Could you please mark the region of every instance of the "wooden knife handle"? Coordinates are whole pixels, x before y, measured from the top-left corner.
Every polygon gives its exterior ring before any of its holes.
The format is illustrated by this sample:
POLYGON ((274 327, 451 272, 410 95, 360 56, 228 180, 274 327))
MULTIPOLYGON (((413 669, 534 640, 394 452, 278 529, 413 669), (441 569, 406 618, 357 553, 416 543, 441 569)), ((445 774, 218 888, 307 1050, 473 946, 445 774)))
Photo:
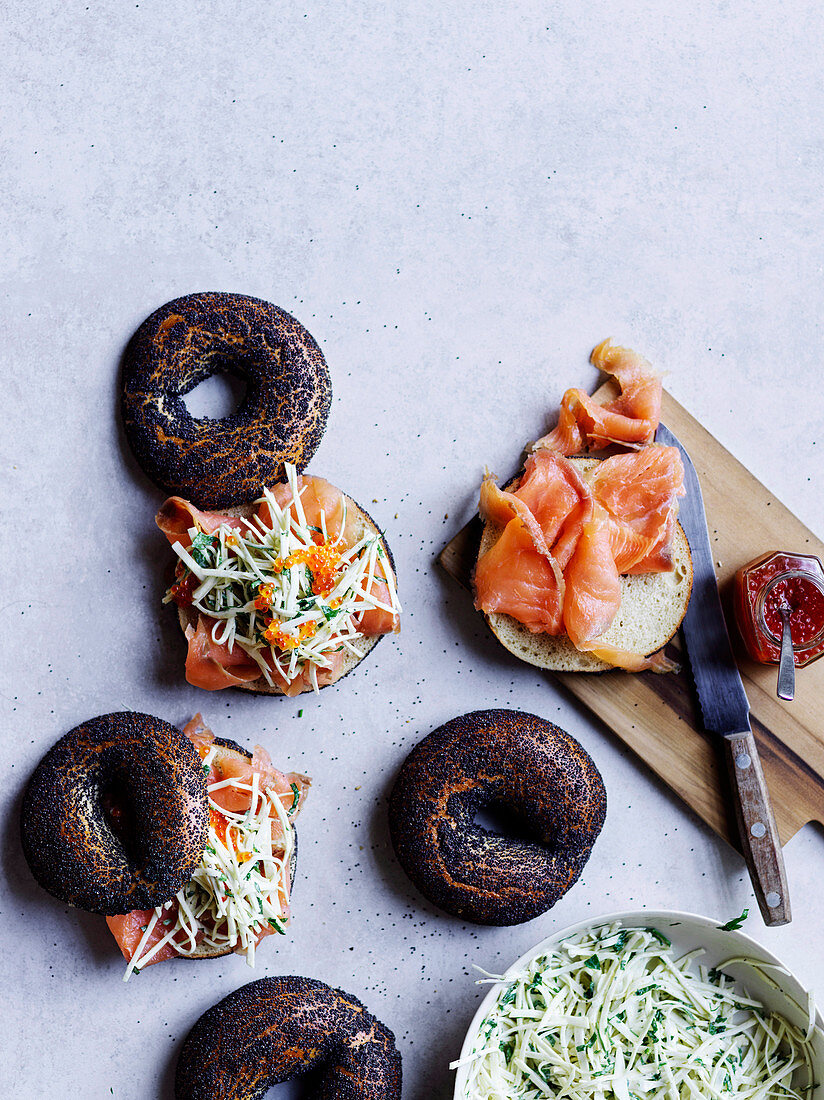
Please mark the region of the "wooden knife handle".
POLYGON ((764 922, 769 926, 783 925, 791 922, 791 909, 782 850, 756 745, 752 732, 747 731, 725 737, 726 762, 731 783, 743 852, 764 922))

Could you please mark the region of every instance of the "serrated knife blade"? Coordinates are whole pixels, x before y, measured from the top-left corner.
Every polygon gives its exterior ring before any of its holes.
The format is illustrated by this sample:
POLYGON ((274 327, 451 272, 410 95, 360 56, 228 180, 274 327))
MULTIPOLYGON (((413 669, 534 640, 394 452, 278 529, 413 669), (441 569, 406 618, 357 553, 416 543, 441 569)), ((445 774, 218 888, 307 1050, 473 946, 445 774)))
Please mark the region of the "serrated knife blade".
POLYGON ((689 605, 681 627, 705 728, 722 737, 743 852, 763 917, 767 925, 787 924, 792 919, 782 851, 754 738, 750 728, 748 699, 735 661, 719 595, 702 494, 695 467, 681 442, 663 425, 659 425, 656 442, 679 449, 683 461, 685 494, 677 517, 688 539, 693 565, 693 587, 689 605))

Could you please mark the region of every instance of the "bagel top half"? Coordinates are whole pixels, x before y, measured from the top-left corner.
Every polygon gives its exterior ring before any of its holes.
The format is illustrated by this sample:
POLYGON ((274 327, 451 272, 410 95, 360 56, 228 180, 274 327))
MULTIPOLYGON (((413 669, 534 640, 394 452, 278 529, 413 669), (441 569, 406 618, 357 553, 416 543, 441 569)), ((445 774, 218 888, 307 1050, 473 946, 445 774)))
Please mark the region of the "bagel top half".
POLYGON ((22 805, 21 833, 24 855, 37 882, 52 895, 78 908, 110 916, 164 904, 189 880, 202 858, 208 834, 207 784, 198 754, 183 732, 163 720, 133 711, 100 716, 80 724, 59 740, 40 761, 29 782, 22 805), (111 810, 120 807, 117 827, 111 810))
POLYGON ((179 495, 204 509, 216 509, 256 499, 264 487, 282 478, 286 461, 303 470, 311 459, 324 433, 332 396, 330 373, 318 344, 300 322, 279 307, 251 296, 219 292, 202 292, 179 297, 157 309, 140 326, 127 346, 123 364, 121 410, 127 440, 141 468, 151 480, 170 495, 179 495), (246 391, 238 407, 225 418, 193 417, 186 407, 184 396, 216 372, 230 374, 245 381, 246 391))
MULTIPOLYGON (((353 499, 344 493, 347 510, 356 517, 359 525, 357 533, 358 538, 368 532, 378 536, 396 580, 394 557, 383 532, 368 513, 353 499)), ((361 636, 353 641, 352 645, 356 652, 346 652, 340 673, 330 684, 321 685, 320 690, 337 682, 354 669, 374 648, 385 635, 379 634, 368 636, 361 636)), ((262 675, 258 680, 235 685, 238 689, 260 695, 284 695, 279 687, 270 685, 262 675)), ((190 607, 177 607, 178 619, 184 635, 188 627, 196 627, 198 614, 197 610, 190 607)), ((227 515, 250 516, 254 513, 255 504, 228 507, 223 510, 227 515)), ((313 691, 310 685, 302 690, 301 694, 313 691)))
MULTIPOLYGON (((691 555, 686 536, 680 524, 676 524, 673 542, 673 569, 669 572, 626 575, 621 576, 621 605, 609 629, 601 636, 604 642, 622 649, 647 656, 662 648, 674 636, 686 613, 692 589, 693 571, 691 555)), ((538 668, 563 672, 599 672, 611 670, 612 666, 591 654, 579 651, 566 635, 535 633, 511 616, 497 612, 483 613, 488 625, 503 646, 521 660, 538 668)), ((488 521, 483 528, 477 558, 493 546, 504 530, 501 526, 488 521)), ((592 471, 602 459, 580 456, 569 459, 583 476, 592 471)), ((515 488, 520 478, 515 478, 506 488, 515 488)))

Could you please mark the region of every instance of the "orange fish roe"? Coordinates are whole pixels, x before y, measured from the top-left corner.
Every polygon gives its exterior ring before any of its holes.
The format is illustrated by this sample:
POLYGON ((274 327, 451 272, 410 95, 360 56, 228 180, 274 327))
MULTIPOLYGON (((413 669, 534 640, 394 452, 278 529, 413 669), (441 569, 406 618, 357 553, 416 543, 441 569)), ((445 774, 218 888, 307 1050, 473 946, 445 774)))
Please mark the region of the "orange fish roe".
POLYGON ((254 607, 258 610, 267 610, 271 607, 271 603, 274 593, 274 587, 270 584, 262 584, 259 589, 257 596, 254 602, 254 607))
MULTIPOLYGON (((274 573, 278 574, 297 565, 304 564, 308 566, 313 576, 312 592, 317 595, 326 595, 333 589, 338 578, 337 573, 341 559, 341 553, 329 542, 323 542, 294 552, 285 559, 278 557, 267 567, 274 573)), ((259 610, 266 610, 270 607, 273 589, 271 585, 261 585, 254 606, 259 610)))
POLYGON ((317 595, 327 595, 334 587, 337 580, 337 572, 340 564, 341 554, 330 542, 324 542, 295 552, 285 560, 284 567, 291 567, 298 564, 306 564, 311 571, 313 578, 312 591, 317 595))
POLYGON ((279 623, 271 622, 265 630, 263 635, 266 641, 277 646, 282 650, 288 650, 296 648, 301 642, 313 636, 318 629, 315 623, 303 623, 296 632, 284 630, 279 623))
POLYGON ((193 592, 199 583, 196 577, 192 574, 188 574, 185 578, 174 583, 169 590, 169 594, 175 603, 180 607, 187 607, 191 605, 193 601, 193 592))
POLYGON ((168 590, 168 594, 178 606, 189 606, 192 602, 192 594, 198 583, 196 579, 187 569, 182 561, 178 560, 175 567, 175 581, 168 590))
POLYGON ((227 828, 229 823, 227 818, 210 806, 209 811, 209 824, 216 834, 218 838, 223 844, 227 844, 227 828))

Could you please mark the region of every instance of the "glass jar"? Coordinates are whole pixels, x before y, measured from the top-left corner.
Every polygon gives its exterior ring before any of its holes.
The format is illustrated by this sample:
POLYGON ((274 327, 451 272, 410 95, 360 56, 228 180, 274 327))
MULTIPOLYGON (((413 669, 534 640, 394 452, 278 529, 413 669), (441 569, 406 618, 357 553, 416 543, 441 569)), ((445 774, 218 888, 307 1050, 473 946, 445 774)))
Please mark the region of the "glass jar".
POLYGON ((818 557, 778 551, 768 553, 739 569, 735 575, 734 604, 737 623, 750 656, 761 663, 779 663, 782 627, 781 607, 789 607, 795 667, 802 667, 824 654, 824 568, 818 557))

